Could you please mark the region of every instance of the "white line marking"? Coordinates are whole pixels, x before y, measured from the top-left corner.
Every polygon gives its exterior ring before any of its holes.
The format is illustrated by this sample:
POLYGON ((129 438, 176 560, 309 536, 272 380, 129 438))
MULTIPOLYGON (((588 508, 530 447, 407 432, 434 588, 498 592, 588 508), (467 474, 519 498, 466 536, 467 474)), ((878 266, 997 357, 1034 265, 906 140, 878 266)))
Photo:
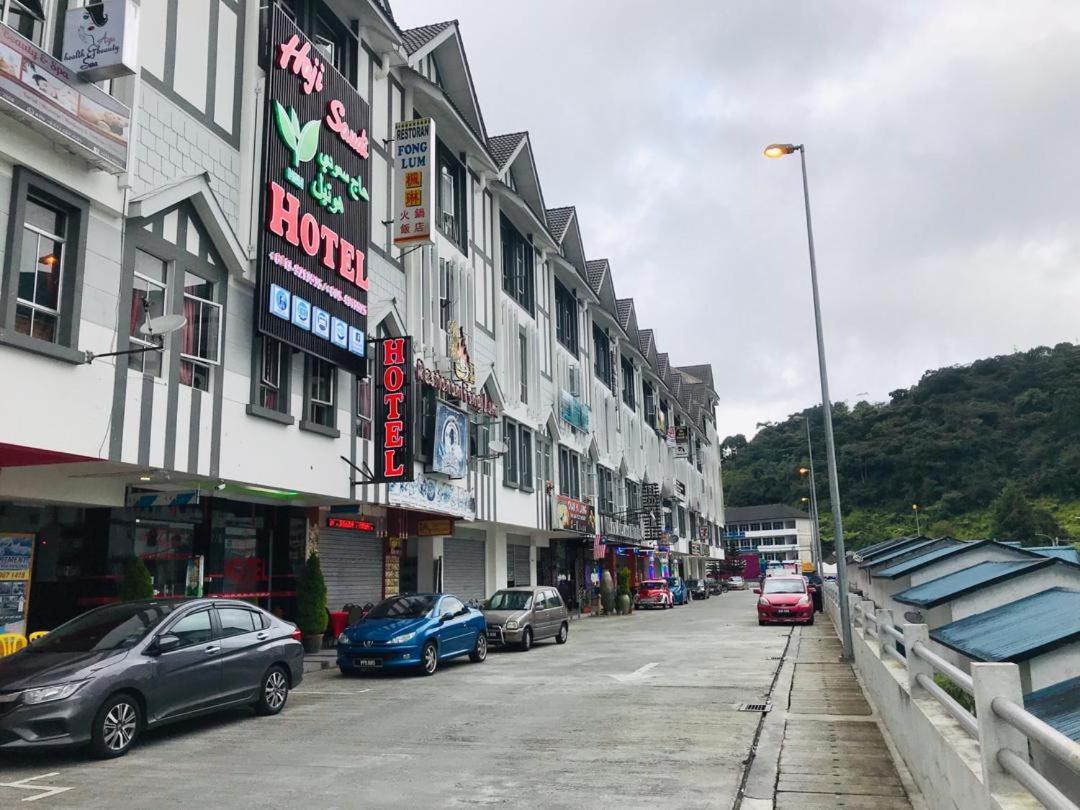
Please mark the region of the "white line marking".
POLYGON ((366 688, 364 689, 349 691, 332 691, 320 690, 316 691, 302 690, 297 690, 295 694, 300 695, 334 695, 338 696, 343 695, 355 695, 370 692, 371 688, 366 688))
POLYGON ((44 791, 34 796, 28 796, 22 799, 23 802, 32 801, 56 795, 74 789, 70 787, 58 787, 43 785, 36 785, 26 784, 36 780, 58 776, 60 772, 52 772, 19 780, 15 782, 4 783, 0 783, 0 787, 7 787, 16 789, 38 791, 44 791))
POLYGON ((641 679, 646 676, 649 671, 658 666, 660 662, 651 662, 644 665, 633 672, 628 674, 609 674, 610 677, 621 683, 636 681, 641 679))

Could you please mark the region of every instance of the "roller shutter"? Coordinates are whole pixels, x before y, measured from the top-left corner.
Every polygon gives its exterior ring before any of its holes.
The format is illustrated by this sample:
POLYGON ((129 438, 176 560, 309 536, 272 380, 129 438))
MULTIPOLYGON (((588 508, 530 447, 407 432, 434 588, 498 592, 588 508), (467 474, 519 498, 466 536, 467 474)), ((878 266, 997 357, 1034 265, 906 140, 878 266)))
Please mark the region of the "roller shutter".
POLYGON ((381 540, 367 535, 322 529, 319 536, 319 557, 328 593, 327 602, 329 610, 339 610, 346 604, 378 603, 382 598, 383 562, 383 544, 381 540))
POLYGON ((526 586, 530 584, 530 550, 529 546, 509 544, 507 548, 507 581, 515 586, 526 586))
POLYGON ((465 601, 486 598, 486 558, 484 541, 459 538, 446 538, 444 542, 443 559, 444 571, 443 575, 444 591, 457 596, 465 601))

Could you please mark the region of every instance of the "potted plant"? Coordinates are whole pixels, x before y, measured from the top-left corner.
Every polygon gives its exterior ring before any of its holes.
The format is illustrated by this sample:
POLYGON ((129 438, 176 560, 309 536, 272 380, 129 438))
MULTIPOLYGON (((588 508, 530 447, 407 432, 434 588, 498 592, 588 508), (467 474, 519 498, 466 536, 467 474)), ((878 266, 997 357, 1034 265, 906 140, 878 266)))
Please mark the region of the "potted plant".
POLYGON ((607 615, 614 614, 616 598, 615 590, 610 571, 605 570, 602 575, 600 591, 603 614, 607 615))
POLYGON ((630 573, 629 569, 624 567, 618 571, 618 612, 623 615, 628 615, 631 611, 632 600, 631 600, 630 577, 630 573))
POLYGON ((297 606, 297 625, 301 632, 305 653, 316 653, 321 650, 323 637, 329 620, 327 609, 327 590, 317 553, 312 553, 308 558, 297 584, 296 596, 297 606))
POLYGON ((126 602, 152 598, 154 594, 152 578, 145 564, 139 557, 133 556, 125 564, 120 589, 120 600, 126 602))

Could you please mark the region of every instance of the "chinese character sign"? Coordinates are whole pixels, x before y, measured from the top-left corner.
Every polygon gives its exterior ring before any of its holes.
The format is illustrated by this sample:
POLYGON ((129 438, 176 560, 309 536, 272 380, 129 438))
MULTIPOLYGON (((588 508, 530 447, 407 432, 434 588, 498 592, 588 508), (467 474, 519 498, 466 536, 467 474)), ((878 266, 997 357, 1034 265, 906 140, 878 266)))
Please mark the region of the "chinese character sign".
POLYGON ((397 211, 397 217, 394 223, 394 244, 400 246, 432 243, 432 219, 435 214, 434 185, 435 175, 435 121, 429 118, 400 121, 395 124, 392 150, 394 158, 397 211))
POLYGON ((642 509, 642 535, 644 540, 648 541, 657 542, 661 539, 662 525, 661 497, 659 484, 653 483, 645 483, 642 487, 641 505, 642 509))

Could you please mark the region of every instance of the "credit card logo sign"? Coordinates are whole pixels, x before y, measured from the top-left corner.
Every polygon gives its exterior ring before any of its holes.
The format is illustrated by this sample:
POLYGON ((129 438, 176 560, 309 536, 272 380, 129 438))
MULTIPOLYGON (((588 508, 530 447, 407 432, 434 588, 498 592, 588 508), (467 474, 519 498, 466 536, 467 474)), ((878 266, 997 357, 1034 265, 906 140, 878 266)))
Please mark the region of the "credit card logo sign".
POLYGON ((311 305, 307 300, 294 296, 293 300, 292 323, 302 329, 309 331, 311 327, 311 305))
POLYGON ((346 349, 348 348, 348 326, 346 322, 334 316, 331 320, 331 334, 330 339, 333 344, 346 349))
POLYGON ((349 331, 349 343, 348 350, 352 353, 362 357, 365 353, 365 333, 359 329, 350 326, 349 331))
POLYGON ((285 320, 290 320, 291 302, 291 295, 288 291, 276 284, 271 284, 270 305, 270 313, 285 320))
POLYGON ((317 336, 325 340, 329 340, 330 336, 330 315, 324 310, 317 307, 313 307, 312 326, 311 331, 317 336))

